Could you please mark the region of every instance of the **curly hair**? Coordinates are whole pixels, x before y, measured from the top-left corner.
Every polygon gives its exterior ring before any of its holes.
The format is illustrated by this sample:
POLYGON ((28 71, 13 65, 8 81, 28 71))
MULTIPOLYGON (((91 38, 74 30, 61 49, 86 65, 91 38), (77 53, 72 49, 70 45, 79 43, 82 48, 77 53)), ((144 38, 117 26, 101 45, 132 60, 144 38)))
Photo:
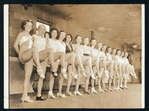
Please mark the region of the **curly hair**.
POLYGON ((71 34, 67 34, 63 41, 66 42, 67 36, 69 35, 71 39, 70 44, 72 42, 73 38, 71 34))
POLYGON ((31 22, 33 26, 33 21, 31 20, 24 20, 21 25, 21 27, 24 31, 25 29, 25 25, 29 22, 31 22))
POLYGON ((57 40, 59 36, 59 32, 57 28, 51 28, 49 34, 49 38, 51 38, 53 36, 51 35, 54 30, 58 31, 57 32, 57 36, 56 38, 57 40))

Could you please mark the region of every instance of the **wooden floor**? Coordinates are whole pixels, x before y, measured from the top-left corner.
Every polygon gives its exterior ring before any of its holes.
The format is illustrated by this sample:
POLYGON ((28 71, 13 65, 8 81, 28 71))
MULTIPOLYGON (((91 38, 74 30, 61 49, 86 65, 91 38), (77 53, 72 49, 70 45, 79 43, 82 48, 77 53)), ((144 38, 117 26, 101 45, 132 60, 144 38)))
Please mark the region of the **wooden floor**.
MULTIPOLYGON (((109 92, 109 91, 105 93, 93 94, 89 95, 85 94, 82 96, 76 96, 63 98, 49 99, 45 100, 47 101, 37 101, 35 100, 36 96, 36 92, 31 94, 29 94, 32 100, 34 100, 34 102, 32 103, 21 103, 20 99, 21 97, 21 95, 20 94, 16 95, 10 95, 10 104, 9 104, 11 109, 26 108, 141 108, 141 84, 128 84, 129 89, 128 89, 121 91, 117 91, 109 92)), ((43 91, 43 96, 46 97, 48 92, 47 91, 43 91)), ((84 88, 80 88, 80 92, 82 92, 83 94, 84 88)), ((63 88, 63 93, 65 92, 65 88, 63 88)), ((71 88, 71 91, 75 90, 73 89, 75 88, 71 88)))

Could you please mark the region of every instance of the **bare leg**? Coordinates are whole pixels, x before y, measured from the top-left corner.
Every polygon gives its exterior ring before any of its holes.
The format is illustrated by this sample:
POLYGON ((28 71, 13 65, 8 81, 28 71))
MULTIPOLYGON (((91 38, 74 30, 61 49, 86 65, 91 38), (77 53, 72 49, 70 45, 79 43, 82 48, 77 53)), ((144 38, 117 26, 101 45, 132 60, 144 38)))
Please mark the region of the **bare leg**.
POLYGON ((76 54, 76 59, 77 61, 76 62, 79 66, 81 69, 81 71, 84 71, 84 68, 82 62, 81 56, 78 54, 76 54))
MULTIPOLYGON (((88 87, 90 75, 91 74, 87 73, 87 78, 85 80, 85 92, 88 92, 88 87)), ((87 66, 85 66, 85 69, 88 73, 89 71, 89 67, 87 66)))
POLYGON ((72 67, 72 70, 70 70, 74 73, 73 74, 77 73, 75 71, 75 57, 76 59, 75 53, 69 53, 65 54, 65 60, 68 61, 70 60, 70 63, 72 67))
POLYGON ((60 74, 59 85, 59 94, 61 94, 63 82, 64 78, 63 78, 62 74, 60 74))
MULTIPOLYGON (((95 81, 92 77, 91 79, 91 87, 94 88, 94 83, 95 81)), ((93 70, 94 74, 96 74, 97 70, 96 72, 96 67, 94 65, 93 70)), ((98 68, 99 68, 99 67, 98 66, 98 68)))
POLYGON ((78 75, 79 73, 76 85, 75 91, 78 92, 79 87, 80 83, 80 80, 82 76, 82 74, 80 74, 80 67, 78 67, 78 75))
POLYGON ((100 70, 101 76, 99 78, 99 92, 104 92, 101 87, 101 81, 103 76, 104 70, 104 68, 101 68, 100 70))
POLYGON ((37 66, 38 68, 40 66, 39 57, 39 53, 37 48, 35 47, 33 48, 32 48, 22 53, 22 57, 21 55, 22 61, 28 62, 26 61, 29 61, 33 56, 33 60, 35 61, 35 63, 37 66))
POLYGON ((23 94, 21 100, 23 101, 28 95, 27 96, 29 82, 32 72, 33 66, 33 60, 32 59, 30 60, 26 63, 25 62, 25 67, 24 71, 25 69, 25 75, 24 86, 23 90, 24 88, 23 94))
MULTIPOLYGON (((43 80, 40 76, 38 82, 38 88, 37 97, 41 97, 41 93, 43 84, 43 80)), ((42 69, 43 69, 45 75, 46 69, 46 61, 43 61, 41 64, 42 69)))
POLYGON ((68 69, 68 79, 66 92, 67 93, 69 94, 69 91, 72 79, 71 70, 72 72, 72 68, 69 64, 68 69))

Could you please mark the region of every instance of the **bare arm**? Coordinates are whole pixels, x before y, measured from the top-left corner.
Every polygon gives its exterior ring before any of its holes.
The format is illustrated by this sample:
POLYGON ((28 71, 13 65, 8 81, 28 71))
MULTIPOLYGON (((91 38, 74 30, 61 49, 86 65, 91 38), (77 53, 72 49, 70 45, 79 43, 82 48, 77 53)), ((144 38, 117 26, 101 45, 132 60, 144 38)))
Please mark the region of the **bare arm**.
POLYGON ((21 33, 23 32, 20 32, 17 37, 15 41, 14 46, 16 52, 19 53, 19 45, 20 39, 21 39, 23 34, 21 33))

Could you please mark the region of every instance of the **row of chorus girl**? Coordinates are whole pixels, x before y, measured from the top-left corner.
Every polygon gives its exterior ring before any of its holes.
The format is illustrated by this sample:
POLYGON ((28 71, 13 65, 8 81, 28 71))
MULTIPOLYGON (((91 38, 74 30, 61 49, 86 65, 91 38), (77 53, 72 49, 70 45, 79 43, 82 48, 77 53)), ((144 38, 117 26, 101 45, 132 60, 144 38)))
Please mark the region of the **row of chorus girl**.
POLYGON ((19 33, 14 43, 14 47, 19 56, 19 60, 24 66, 25 74, 25 78, 23 88, 22 102, 33 102, 28 95, 28 87, 33 68, 33 66, 36 66, 38 75, 39 75, 37 95, 35 100, 40 100, 42 101, 47 100, 41 94, 43 84, 43 80, 45 77, 45 75, 47 64, 51 67, 50 74, 48 98, 56 99, 53 93, 54 79, 55 77, 59 76, 59 86, 58 90, 57 97, 62 97, 63 99, 66 95, 70 96, 77 95, 84 95, 79 92, 79 88, 81 77, 84 76, 85 78, 85 87, 84 94, 88 94, 93 93, 97 94, 99 92, 104 93, 102 92, 107 92, 106 83, 107 79, 108 80, 109 85, 108 89, 112 92, 111 83, 113 79, 113 88, 116 92, 116 90, 121 90, 127 88, 127 79, 129 79, 129 73, 136 78, 136 74, 135 73, 134 68, 129 62, 127 58, 128 54, 127 52, 121 52, 118 48, 117 52, 114 48, 107 47, 101 43, 97 43, 97 49, 95 48, 96 44, 96 39, 92 38, 89 42, 89 38, 84 38, 84 43, 85 44, 81 45, 82 38, 79 34, 75 38, 76 43, 71 45, 72 39, 71 34, 67 34, 62 30, 59 32, 56 28, 52 28, 49 33, 46 33, 46 27, 43 25, 38 25, 38 34, 31 35, 29 34, 32 29, 33 25, 32 20, 26 20, 22 22, 21 29, 22 27, 23 31, 19 33), (73 94, 69 91, 72 79, 72 78, 76 78, 76 85, 75 90, 73 94), (66 92, 62 95, 62 87, 64 79, 68 79, 66 92), (99 80, 99 91, 95 91, 94 84, 95 80, 99 80), (91 76, 91 93, 88 89, 89 79, 91 76), (57 71, 59 64, 61 67, 60 73, 57 73, 57 71), (90 41, 91 46, 87 46, 90 41), (123 85, 123 80, 124 82, 124 88, 123 85), (45 33, 47 34, 45 38, 45 33))

